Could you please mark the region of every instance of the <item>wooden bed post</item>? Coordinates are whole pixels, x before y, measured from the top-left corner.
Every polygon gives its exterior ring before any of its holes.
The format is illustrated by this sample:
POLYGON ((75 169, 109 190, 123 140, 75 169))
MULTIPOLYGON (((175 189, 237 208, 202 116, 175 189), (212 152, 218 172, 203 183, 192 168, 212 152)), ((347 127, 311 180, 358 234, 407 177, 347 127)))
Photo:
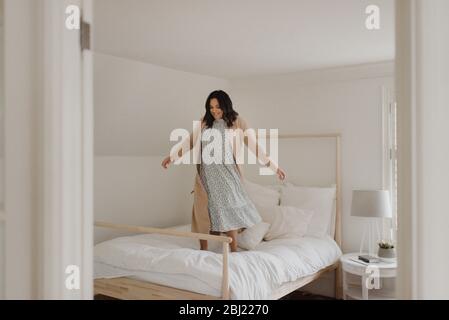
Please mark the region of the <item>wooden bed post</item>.
MULTIPOLYGON (((337 244, 341 248, 342 243, 341 226, 341 198, 341 178, 341 133, 324 133, 322 134, 282 134, 278 136, 280 139, 303 138, 335 138, 336 145, 335 149, 336 159, 335 167, 336 179, 336 197, 335 224, 334 239, 337 244)), ((334 293, 336 299, 342 299, 342 279, 341 267, 340 262, 336 262, 334 270, 335 270, 335 284, 334 293)))
POLYGON ((223 265, 223 269, 222 288, 222 299, 224 300, 228 300, 230 299, 229 278, 228 268, 229 262, 229 258, 228 260, 229 254, 229 243, 225 242, 223 242, 223 262, 222 260, 223 265))

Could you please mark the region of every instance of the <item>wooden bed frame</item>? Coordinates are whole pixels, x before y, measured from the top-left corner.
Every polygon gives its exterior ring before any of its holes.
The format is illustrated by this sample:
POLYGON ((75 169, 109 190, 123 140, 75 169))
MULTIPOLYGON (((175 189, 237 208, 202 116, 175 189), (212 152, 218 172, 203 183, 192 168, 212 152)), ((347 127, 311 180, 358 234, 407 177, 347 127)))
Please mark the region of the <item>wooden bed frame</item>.
MULTIPOLYGON (((136 226, 127 225, 104 222, 95 222, 96 227, 113 229, 135 233, 145 233, 166 235, 197 239, 198 240, 218 241, 222 243, 223 251, 223 260, 222 293, 221 297, 217 297, 174 288, 153 283, 124 277, 108 279, 96 279, 94 282, 94 295, 102 295, 119 299, 152 300, 176 300, 180 299, 191 300, 226 300, 230 299, 229 277, 229 245, 232 241, 231 237, 188 232, 171 229, 166 229, 136 226)), ((336 200, 334 241, 341 247, 341 159, 341 135, 337 133, 334 134, 305 134, 279 135, 279 139, 304 138, 335 138, 336 146, 336 200)), ((324 274, 330 271, 335 271, 335 298, 342 298, 341 274, 340 265, 337 261, 336 263, 313 274, 299 279, 295 281, 285 283, 272 293, 269 299, 279 299, 319 278, 324 274)))

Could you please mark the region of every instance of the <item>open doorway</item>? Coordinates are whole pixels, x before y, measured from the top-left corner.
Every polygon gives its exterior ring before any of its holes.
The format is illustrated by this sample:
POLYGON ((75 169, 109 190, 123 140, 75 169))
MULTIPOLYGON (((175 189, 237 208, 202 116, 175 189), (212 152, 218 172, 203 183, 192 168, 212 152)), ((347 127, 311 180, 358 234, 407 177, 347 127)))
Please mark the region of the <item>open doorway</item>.
MULTIPOLYGON (((165 173, 160 164, 174 143, 169 140, 172 130, 180 127, 192 132, 192 122, 204 114, 206 97, 216 89, 229 93, 236 111, 256 128, 277 128, 280 135, 338 135, 341 139, 341 159, 336 163, 324 159, 336 159, 334 141, 326 141, 322 147, 317 140, 285 143, 281 138, 279 146, 279 164, 285 167, 290 185, 327 189, 337 182, 339 189, 339 247, 343 253, 358 252, 366 219, 350 215, 353 190, 364 189, 373 191, 395 189, 391 182, 396 170, 388 163, 392 130, 384 129, 392 121, 385 106, 395 102, 386 92, 394 92, 395 34, 394 3, 390 1, 341 1, 334 3, 327 1, 290 1, 280 4, 269 1, 220 3, 216 2, 170 3, 159 1, 99 1, 94 1, 94 47, 95 173, 94 179, 95 219, 113 224, 165 228, 177 227, 189 229, 192 222, 193 189, 196 171, 193 165, 174 166, 165 173)), ((106 270, 103 262, 114 260, 114 240, 126 234, 113 228, 95 228, 95 244, 99 244, 95 259, 99 277, 132 267, 124 262, 114 270, 106 270), (102 250, 106 247, 110 249, 108 256, 102 250)), ((338 284, 331 271, 324 277, 302 288, 302 291, 335 298, 338 284)), ((392 218, 378 218, 381 235, 374 237, 369 250, 377 251, 377 242, 382 240, 394 241, 396 232, 391 223, 392 218)), ((250 167, 244 170, 249 181, 263 187, 276 185, 275 177, 261 177, 250 167)), ((173 285, 173 281, 159 279, 151 273, 138 275, 138 279, 168 286, 173 285)), ((385 288, 394 297, 394 279, 385 280, 385 288)), ((189 279, 177 279, 184 291, 189 289, 189 279)), ((295 203, 279 195, 280 206, 295 203)), ((213 294, 216 289, 205 286, 202 293, 213 294)), ((393 209, 396 202, 393 193, 389 200, 393 209)))
MULTIPOLYGON (((389 191, 391 199, 385 202, 385 192, 370 193, 370 198, 383 205, 390 204, 393 217, 384 220, 381 238, 391 234, 391 221, 398 209, 398 267, 380 275, 398 278, 399 297, 408 299, 447 298, 449 257, 443 247, 447 241, 447 150, 444 138, 448 136, 447 39, 449 2, 437 0, 405 0, 389 1, 315 1, 193 2, 140 1, 98 0, 2 0, 1 23, 0 127, 0 255, 0 294, 7 299, 91 299, 98 286, 117 292, 156 285, 173 288, 156 291, 145 290, 145 298, 174 297, 182 290, 192 297, 253 298, 235 279, 237 260, 284 243, 271 252, 281 258, 287 239, 278 237, 271 225, 294 227, 302 223, 269 223, 239 234, 240 253, 226 251, 233 236, 191 232, 195 208, 195 188, 200 185, 194 165, 172 165, 167 172, 160 165, 176 142, 169 139, 174 128, 189 133, 193 123, 212 109, 219 121, 221 106, 206 99, 212 91, 227 92, 240 116, 238 126, 278 130, 277 161, 287 173, 287 180, 280 183, 275 175, 261 177, 257 166, 244 166, 247 193, 252 202, 275 210, 256 209, 260 216, 304 218, 311 206, 310 195, 335 201, 335 211, 315 208, 317 212, 330 212, 324 224, 314 224, 313 232, 323 231, 328 237, 329 258, 302 278, 283 271, 294 281, 271 292, 270 298, 341 297, 372 298, 374 292, 351 286, 361 279, 341 272, 342 265, 360 267, 360 258, 342 255, 358 251, 367 215, 366 205, 353 210, 354 191, 389 191), (126 260, 120 252, 136 253, 138 248, 154 252, 192 254, 194 258, 213 257, 206 272, 164 259, 165 264, 143 266, 145 274, 129 274, 137 261, 154 261, 131 254, 126 260), (199 239, 223 243, 200 253, 199 239), (156 272, 178 274, 180 269, 185 278, 164 277, 156 272), (70 24, 83 26, 83 30, 66 27, 68 17, 70 24), (98 268, 100 263, 113 265, 112 269, 98 268), (116 281, 102 281, 106 272, 116 281), (91 50, 87 45, 91 23, 91 50), (166 236, 177 236, 174 242, 167 241, 166 236), (94 230, 94 218, 101 221, 94 230), (163 233, 161 239, 151 233, 163 233)), ((259 297, 267 297, 267 273, 251 282, 259 297)), ((298 259, 291 270, 304 271, 310 259, 298 259)), ((307 241, 308 228, 288 231, 303 234, 300 241, 307 241)), ((385 290, 392 293, 395 285, 382 283, 385 290)), ((309 253, 320 246, 312 245, 309 253)))

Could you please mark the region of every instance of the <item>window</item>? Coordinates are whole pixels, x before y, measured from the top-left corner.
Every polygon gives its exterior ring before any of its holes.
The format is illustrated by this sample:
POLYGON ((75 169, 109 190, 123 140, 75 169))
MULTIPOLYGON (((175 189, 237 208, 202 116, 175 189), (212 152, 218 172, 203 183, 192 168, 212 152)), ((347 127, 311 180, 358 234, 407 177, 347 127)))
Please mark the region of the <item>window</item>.
POLYGON ((397 105, 394 92, 391 88, 384 87, 383 90, 383 167, 383 188, 390 191, 391 199, 391 206, 393 214, 393 219, 391 220, 391 224, 385 225, 383 230, 389 232, 392 230, 390 235, 387 234, 391 240, 396 241, 397 219, 397 168, 398 164, 397 157, 397 105))

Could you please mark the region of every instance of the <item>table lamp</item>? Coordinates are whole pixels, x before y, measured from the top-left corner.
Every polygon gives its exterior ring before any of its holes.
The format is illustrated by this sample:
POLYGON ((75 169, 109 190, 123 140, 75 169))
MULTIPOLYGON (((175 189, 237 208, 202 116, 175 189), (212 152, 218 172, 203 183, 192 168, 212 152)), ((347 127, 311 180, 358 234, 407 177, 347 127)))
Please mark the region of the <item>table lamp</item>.
POLYGON ((392 218, 392 213, 390 201, 390 195, 388 190, 354 190, 352 198, 351 216, 363 217, 369 219, 365 225, 362 240, 360 246, 360 253, 364 252, 363 251, 367 232, 368 234, 368 255, 374 255, 373 246, 375 241, 374 236, 375 230, 376 228, 378 240, 381 240, 377 218, 392 218))

